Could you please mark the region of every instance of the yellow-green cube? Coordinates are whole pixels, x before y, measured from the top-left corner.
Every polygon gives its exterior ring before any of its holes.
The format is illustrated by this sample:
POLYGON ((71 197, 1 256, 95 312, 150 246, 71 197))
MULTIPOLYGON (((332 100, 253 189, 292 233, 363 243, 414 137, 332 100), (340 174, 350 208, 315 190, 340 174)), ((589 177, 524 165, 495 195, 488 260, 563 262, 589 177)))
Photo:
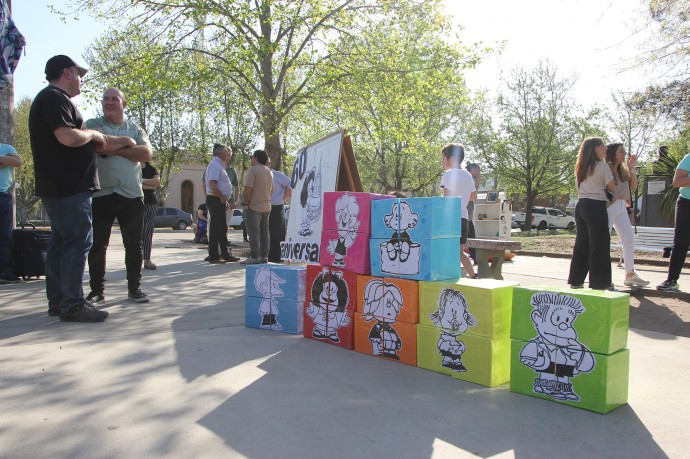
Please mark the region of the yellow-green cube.
POLYGON ((419 323, 423 325, 440 327, 466 334, 470 334, 493 339, 506 339, 510 337, 511 321, 511 310, 513 298, 513 289, 519 283, 489 279, 471 280, 467 279, 433 282, 419 282, 419 323))

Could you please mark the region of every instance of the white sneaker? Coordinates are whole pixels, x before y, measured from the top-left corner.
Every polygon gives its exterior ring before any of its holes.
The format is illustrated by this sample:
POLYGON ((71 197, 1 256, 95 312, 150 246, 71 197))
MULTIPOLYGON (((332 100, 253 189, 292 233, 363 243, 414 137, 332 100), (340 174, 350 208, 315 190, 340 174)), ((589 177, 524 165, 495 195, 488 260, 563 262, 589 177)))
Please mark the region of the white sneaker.
POLYGON ((624 281, 624 285, 631 287, 644 287, 650 284, 650 282, 642 279, 641 279, 634 271, 631 276, 626 276, 625 280, 624 281))

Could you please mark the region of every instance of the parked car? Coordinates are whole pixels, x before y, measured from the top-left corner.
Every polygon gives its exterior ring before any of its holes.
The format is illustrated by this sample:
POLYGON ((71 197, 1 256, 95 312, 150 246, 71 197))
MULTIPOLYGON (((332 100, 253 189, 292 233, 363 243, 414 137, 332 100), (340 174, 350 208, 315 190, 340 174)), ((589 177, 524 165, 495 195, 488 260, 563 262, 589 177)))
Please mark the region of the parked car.
POLYGON ((192 225, 192 214, 185 212, 178 208, 170 207, 162 207, 157 209, 154 219, 154 227, 158 228, 161 227, 170 227, 173 229, 185 230, 188 226, 192 225))
POLYGON ((237 208, 233 210, 232 214, 228 212, 227 217, 227 226, 232 228, 236 230, 242 229, 244 223, 243 214, 243 210, 237 208))
MULTIPOLYGON (((555 208, 535 207, 532 210, 531 223, 531 227, 541 230, 552 229, 566 229, 571 230, 575 228, 575 219, 571 216, 569 216, 560 210, 555 208)), ((525 212, 513 213, 512 222, 512 227, 516 227, 523 228, 525 224, 525 212)))

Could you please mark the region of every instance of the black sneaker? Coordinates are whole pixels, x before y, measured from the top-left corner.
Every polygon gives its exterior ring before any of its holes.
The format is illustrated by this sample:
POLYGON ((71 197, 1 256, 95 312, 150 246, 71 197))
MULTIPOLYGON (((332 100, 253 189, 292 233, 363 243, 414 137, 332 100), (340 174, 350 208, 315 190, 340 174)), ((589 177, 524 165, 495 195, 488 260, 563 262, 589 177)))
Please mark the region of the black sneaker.
POLYGON ((95 304, 106 301, 103 293, 96 293, 92 291, 89 294, 86 298, 87 301, 93 304, 95 304))
POLYGON ((219 258, 215 259, 210 259, 206 261, 211 264, 224 264, 227 262, 223 259, 219 258))
POLYGON ((61 310, 60 306, 49 306, 48 313, 49 316, 54 316, 52 317, 60 316, 61 312, 61 310))
POLYGON ((88 323, 93 322, 103 322, 109 315, 108 311, 101 311, 91 304, 87 302, 85 303, 74 307, 67 313, 60 313, 60 321, 65 322, 84 322, 88 323))
POLYGON ((130 291, 128 294, 128 299, 133 302, 138 303, 145 303, 149 302, 147 295, 143 293, 140 289, 138 289, 134 291, 130 291))
POLYGON ((0 274, 0 284, 15 284, 22 283, 22 280, 18 277, 11 273, 7 272, 4 272, 0 274))
POLYGON ((656 289, 662 291, 679 291, 679 287, 678 282, 674 281, 667 280, 657 286, 656 289))

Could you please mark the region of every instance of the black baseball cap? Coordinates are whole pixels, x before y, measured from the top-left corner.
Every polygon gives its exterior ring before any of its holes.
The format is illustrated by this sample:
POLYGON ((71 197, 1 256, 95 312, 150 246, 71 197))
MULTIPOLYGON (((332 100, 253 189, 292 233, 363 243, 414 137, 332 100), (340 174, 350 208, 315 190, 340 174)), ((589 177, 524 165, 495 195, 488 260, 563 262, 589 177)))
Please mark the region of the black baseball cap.
POLYGON ((87 73, 87 69, 77 64, 69 57, 65 55, 56 55, 48 60, 45 67, 45 71, 46 79, 49 81, 59 77, 62 70, 66 68, 75 67, 77 68, 81 77, 82 77, 87 73))

